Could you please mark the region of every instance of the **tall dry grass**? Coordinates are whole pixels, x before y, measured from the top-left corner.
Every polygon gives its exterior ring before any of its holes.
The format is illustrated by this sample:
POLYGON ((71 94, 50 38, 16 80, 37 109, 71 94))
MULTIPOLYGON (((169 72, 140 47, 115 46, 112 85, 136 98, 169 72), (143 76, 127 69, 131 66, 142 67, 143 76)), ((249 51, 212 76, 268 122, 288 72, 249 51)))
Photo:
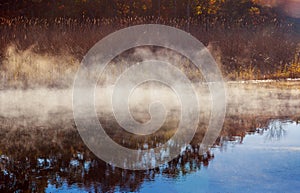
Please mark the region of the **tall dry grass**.
MULTIPOLYGON (((238 23, 227 25, 217 20, 206 25, 198 21, 197 18, 183 19, 164 19, 152 17, 148 17, 95 19, 88 18, 80 19, 62 18, 48 19, 30 19, 23 17, 8 19, 0 18, 0 72, 1 88, 10 87, 26 87, 36 85, 62 87, 66 87, 72 85, 72 80, 80 62, 87 51, 98 41, 107 35, 119 29, 134 25, 152 23, 158 23, 173 26, 191 33, 208 47, 216 59, 220 66, 225 77, 230 80, 243 79, 258 79, 273 78, 300 77, 299 68, 300 37, 299 33, 293 31, 293 26, 288 23, 274 21, 274 23, 264 23, 257 25, 242 25, 238 23)), ((182 67, 192 78, 198 75, 196 72, 183 62, 182 67)), ((123 63, 118 63, 117 69, 123 63)))
POLYGON ((51 87, 69 87, 76 72, 79 65, 79 61, 71 55, 63 54, 65 55, 53 55, 45 53, 40 54, 33 51, 34 45, 23 51, 19 50, 13 45, 7 47, 5 54, 5 58, 2 62, 0 74, 1 79, 2 83, 2 89, 6 86, 17 88, 23 88, 34 87, 44 85, 51 87))

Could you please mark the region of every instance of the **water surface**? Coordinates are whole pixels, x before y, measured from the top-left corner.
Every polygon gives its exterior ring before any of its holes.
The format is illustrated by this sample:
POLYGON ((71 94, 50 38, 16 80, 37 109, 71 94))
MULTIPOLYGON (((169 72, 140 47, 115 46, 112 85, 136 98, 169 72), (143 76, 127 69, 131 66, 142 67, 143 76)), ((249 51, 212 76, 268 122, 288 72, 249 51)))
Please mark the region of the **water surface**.
MULTIPOLYGON (((206 128, 205 120, 202 121, 192 142, 177 158, 159 168, 145 171, 131 171, 114 167, 102 161, 86 148, 79 135, 70 114, 68 95, 63 93, 66 91, 49 91, 42 99, 30 97, 32 92, 39 92, 32 90, 22 92, 13 90, 0 93, 1 99, 0 126, 0 192, 163 192, 284 192, 297 192, 300 188, 300 139, 300 103, 299 98, 300 94, 299 83, 273 85, 268 83, 264 85, 251 84, 237 85, 233 84, 229 86, 227 113, 223 128, 214 146, 204 154, 199 154, 199 147, 206 128), (34 100, 38 108, 33 108, 31 113, 26 114, 30 108, 28 100, 34 100), (8 102, 9 97, 4 95, 19 92, 13 102, 8 102), (41 102, 48 100, 53 102, 50 104, 41 102), (22 101, 27 103, 20 105, 22 101), (53 100, 56 96, 57 100, 53 100)), ((169 120, 157 135, 146 138, 137 138, 121 131, 119 127, 108 113, 101 120, 105 126, 106 132, 118 143, 124 146, 135 149, 144 149, 151 146, 155 147, 172 136, 173 132, 170 128, 176 126, 176 116, 169 120)), ((143 111, 136 112, 138 118, 145 118, 143 111)))

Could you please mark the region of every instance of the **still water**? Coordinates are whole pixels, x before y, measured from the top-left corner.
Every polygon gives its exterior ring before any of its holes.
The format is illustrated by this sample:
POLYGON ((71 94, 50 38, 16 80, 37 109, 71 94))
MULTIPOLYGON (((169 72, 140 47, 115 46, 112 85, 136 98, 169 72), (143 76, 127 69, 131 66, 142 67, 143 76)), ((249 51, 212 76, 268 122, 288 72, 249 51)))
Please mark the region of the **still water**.
POLYGON ((8 192, 128 192, 258 192, 297 192, 300 188, 300 126, 296 121, 286 120, 268 120, 267 124, 260 128, 241 128, 242 132, 236 133, 225 132, 227 135, 221 135, 216 144, 206 155, 198 155, 192 145, 187 149, 175 160, 159 168, 146 171, 132 171, 111 167, 95 157, 92 153, 87 150, 81 141, 76 131, 71 130, 59 131, 44 131, 38 130, 34 133, 17 130, 8 134, 0 133, 9 138, 6 144, 1 143, 1 192, 8 192), (25 140, 34 137, 33 143, 34 147, 29 144, 24 144, 25 140))
MULTIPOLYGON (((209 163, 202 163, 196 166, 194 161, 186 163, 178 169, 177 174, 173 176, 162 173, 158 174, 152 179, 146 179, 137 190, 126 190, 116 186, 115 192, 131 191, 146 192, 227 192, 298 192, 300 188, 300 126, 294 122, 284 121, 275 121, 270 123, 269 130, 264 131, 259 129, 253 133, 248 133, 242 141, 238 136, 236 140, 230 141, 225 141, 222 147, 213 148, 211 151, 214 156, 209 163)), ((58 191, 63 192, 70 189, 89 192, 94 190, 93 188, 89 189, 80 188, 75 185, 69 187, 66 182, 58 189, 53 185, 49 184, 45 192, 54 192, 58 191)))
MULTIPOLYGON (((160 192, 182 193, 209 192, 300 192, 300 88, 299 83, 296 84, 283 85, 247 85, 241 86, 231 85, 229 92, 226 118, 223 125, 223 129, 213 147, 203 155, 199 154, 198 150, 206 125, 200 126, 191 144, 175 159, 158 168, 145 171, 133 171, 120 169, 107 164, 99 159, 85 146, 80 137, 71 118, 72 114, 64 101, 69 101, 61 97, 57 97, 62 103, 51 103, 51 107, 56 105, 58 107, 46 111, 45 102, 48 98, 53 102, 52 91, 43 97, 32 98, 30 93, 22 93, 19 98, 10 103, 9 98, 3 96, 15 91, 2 92, 0 119, 0 192, 160 192), (40 111, 32 111, 33 115, 47 112, 47 118, 41 120, 28 118, 28 110, 32 101, 22 105, 28 99, 33 100, 40 111)), ((105 130, 117 143, 134 149, 152 145, 144 143, 146 139, 133 138, 127 134, 120 132, 117 125, 106 115, 105 120, 101 120, 106 126, 105 130), (124 139, 130 142, 129 144, 123 143, 124 139)), ((153 136, 146 140, 154 141, 154 145, 165 141, 174 133, 166 127, 159 133, 159 137, 153 136)), ((167 124, 176 126, 176 121, 170 120, 167 124)), ((60 96, 68 96, 67 93, 60 96)))

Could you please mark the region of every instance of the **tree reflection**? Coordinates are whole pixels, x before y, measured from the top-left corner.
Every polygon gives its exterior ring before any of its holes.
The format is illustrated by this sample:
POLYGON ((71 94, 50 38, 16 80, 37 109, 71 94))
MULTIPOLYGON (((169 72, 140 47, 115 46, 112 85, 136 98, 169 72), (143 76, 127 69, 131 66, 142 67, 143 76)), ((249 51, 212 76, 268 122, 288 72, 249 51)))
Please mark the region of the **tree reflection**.
POLYGON ((287 132, 284 128, 283 126, 284 122, 283 122, 276 120, 271 122, 270 123, 265 129, 266 133, 266 140, 272 141, 273 140, 279 140, 285 136, 286 136, 287 132))
MULTIPOLYGON (((95 192, 111 192, 115 191, 128 192, 138 191, 144 182, 154 180, 157 175, 162 175, 169 178, 175 178, 195 172, 209 166, 209 162, 214 159, 214 155, 209 151, 203 155, 199 153, 199 144, 203 136, 203 129, 199 129, 190 145, 176 158, 161 167, 145 171, 133 171, 120 169, 112 166, 102 161, 95 156, 86 148, 75 128, 60 129, 42 128, 22 128, 11 130, 9 126, 0 128, 0 165, 1 169, 0 178, 0 192, 14 192, 18 191, 27 192, 45 192, 49 185, 58 188, 66 185, 71 186, 76 185, 79 189, 95 192)), ((265 132, 268 132, 266 136, 270 139, 280 139, 286 132, 280 121, 275 121, 268 123, 270 118, 258 121, 252 117, 237 121, 236 117, 227 117, 223 130, 215 144, 217 146, 226 148, 227 142, 234 141, 238 143, 242 143, 244 136, 250 132, 254 132, 260 126, 265 125, 265 132)), ((131 148, 139 148, 146 139, 131 139, 131 148)), ((151 137, 147 140, 164 140, 170 135, 160 138, 151 137)), ((115 133, 114 136, 120 139, 120 134, 115 133)), ((154 141, 153 144, 157 144, 161 141, 154 141)))
POLYGON ((149 180, 153 180, 158 173, 169 177, 177 177, 200 169, 202 165, 207 166, 209 161, 214 157, 209 154, 205 156, 199 155, 196 149, 200 147, 191 146, 178 157, 164 167, 154 169, 146 171, 133 171, 116 168, 102 161, 93 155, 84 145, 80 137, 75 129, 62 130, 60 131, 48 129, 44 130, 40 129, 30 130, 22 130, 10 131, 1 129, 1 134, 6 140, 1 140, 0 146, 2 155, 0 164, 2 172, 0 176, 1 182, 0 190, 4 192, 13 192, 21 190, 25 192, 44 192, 50 183, 56 188, 60 188, 65 184, 69 186, 75 185, 80 188, 95 192, 107 192, 117 190, 128 192, 137 191, 143 182, 149 180), (53 141, 54 137, 57 140, 53 141))

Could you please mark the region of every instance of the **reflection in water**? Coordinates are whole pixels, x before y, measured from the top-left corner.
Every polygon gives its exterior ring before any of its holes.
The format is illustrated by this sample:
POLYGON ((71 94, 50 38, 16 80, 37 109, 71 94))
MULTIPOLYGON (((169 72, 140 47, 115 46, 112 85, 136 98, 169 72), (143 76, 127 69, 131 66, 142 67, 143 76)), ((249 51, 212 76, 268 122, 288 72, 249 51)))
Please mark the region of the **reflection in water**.
POLYGON ((283 137, 286 136, 287 131, 286 130, 282 125, 282 122, 278 121, 275 121, 271 122, 267 128, 264 129, 267 131, 266 138, 268 140, 279 140, 283 137))
MULTIPOLYGON (((209 166, 210 161, 214 159, 214 153, 210 151, 204 155, 200 155, 198 151, 199 147, 195 141, 175 159, 161 167, 152 170, 144 171, 132 171, 120 169, 109 165, 98 159, 86 148, 76 130, 71 128, 69 129, 46 129, 44 128, 28 130, 18 128, 13 130, 6 129, 2 129, 0 135, 2 140, 0 146, 1 160, 0 165, 2 170, 0 177, 1 181, 0 190, 6 192, 14 192, 20 190, 27 192, 50 192, 56 190, 65 190, 95 192, 112 192, 117 191, 122 192, 147 191, 147 189, 143 189, 143 184, 148 184, 152 182, 156 182, 159 178, 174 180, 183 180, 185 175, 201 172, 201 168, 209 166)), ((285 127, 286 122, 280 121, 273 121, 269 122, 268 119, 254 122, 253 119, 243 119, 227 118, 224 128, 216 144, 216 148, 226 151, 228 145, 241 144, 247 134, 261 133, 267 139, 271 140, 275 139, 278 140, 289 132, 285 127), (263 127, 259 127, 265 129, 256 129, 258 125, 263 127)), ((201 133, 197 133, 194 139, 201 140, 201 133)))
MULTIPOLYGON (((34 90, 26 92, 20 94, 20 99, 10 101, 11 97, 1 97, 4 92, 0 93, 0 188, 0 192, 55 192, 59 191, 84 192, 239 192, 297 192, 300 188, 299 182, 300 178, 300 127, 295 123, 299 120, 300 106, 300 83, 283 83, 275 86, 270 84, 248 84, 239 85, 235 83, 229 86, 228 97, 227 116, 221 133, 214 146, 204 155, 199 154, 199 144, 202 140, 206 130, 208 121, 204 114, 196 134, 190 145, 175 159, 159 168, 145 171, 137 171, 123 170, 112 166, 98 159, 86 147, 76 131, 68 101, 68 94, 63 92, 58 97, 56 91, 50 92, 45 96, 33 98, 37 107, 29 113, 32 95, 36 94, 34 90), (30 119, 31 114, 33 118, 40 114, 41 119, 30 119), (50 100, 54 103, 44 103, 50 100)), ((111 115, 105 116, 105 120, 101 120, 108 135, 118 143, 123 146, 134 149, 145 149, 159 146, 172 136, 178 124, 176 111, 167 119, 166 124, 155 134, 142 137, 133 136, 125 132, 111 119, 111 115)), ((143 112, 137 111, 132 114, 138 119, 145 119, 143 112)), ((9 91, 11 96, 15 95, 14 91, 9 91)))
POLYGON ((132 171, 119 169, 111 166, 96 158, 84 145, 80 137, 75 129, 56 130, 43 128, 34 130, 17 129, 13 131, 8 130, 1 130, 1 142, 0 146, 1 150, 1 181, 0 190, 7 192, 13 192, 19 190, 25 190, 28 192, 44 192, 50 184, 56 189, 59 189, 66 185, 72 190, 72 185, 76 185, 76 189, 80 189, 97 192, 103 192, 119 190, 123 192, 133 191, 137 191, 143 182, 154 180, 155 174, 162 174, 167 177, 177 178, 179 175, 188 173, 199 170, 202 165, 207 166, 212 157, 209 153, 206 155, 199 155, 196 150, 197 148, 191 146, 176 159, 161 168, 147 171, 132 171))

